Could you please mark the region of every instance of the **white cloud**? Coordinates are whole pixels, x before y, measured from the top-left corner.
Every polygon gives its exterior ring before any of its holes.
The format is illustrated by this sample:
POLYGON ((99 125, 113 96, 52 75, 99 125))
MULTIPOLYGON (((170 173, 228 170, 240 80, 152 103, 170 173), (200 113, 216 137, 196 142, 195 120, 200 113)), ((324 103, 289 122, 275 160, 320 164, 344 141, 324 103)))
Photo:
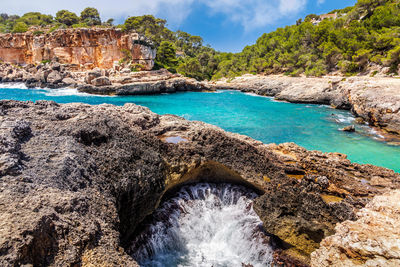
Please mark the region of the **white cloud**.
POLYGON ((225 15, 227 20, 241 25, 247 30, 262 27, 272 23, 285 16, 291 16, 295 15, 305 7, 307 0, 201 0, 99 0, 89 0, 85 1, 79 0, 58 1, 52 0, 0 0, 2 12, 6 12, 10 14, 22 14, 29 11, 37 11, 52 14, 61 9, 67 9, 79 14, 85 7, 92 6, 97 8, 100 12, 103 18, 125 18, 131 15, 135 15, 152 14, 166 18, 170 24, 175 25, 179 24, 185 20, 190 14, 195 3, 205 5, 211 14, 216 16, 225 15))
POLYGON ((320 5, 326 2, 324 1, 326 0, 317 0, 317 4, 320 5))

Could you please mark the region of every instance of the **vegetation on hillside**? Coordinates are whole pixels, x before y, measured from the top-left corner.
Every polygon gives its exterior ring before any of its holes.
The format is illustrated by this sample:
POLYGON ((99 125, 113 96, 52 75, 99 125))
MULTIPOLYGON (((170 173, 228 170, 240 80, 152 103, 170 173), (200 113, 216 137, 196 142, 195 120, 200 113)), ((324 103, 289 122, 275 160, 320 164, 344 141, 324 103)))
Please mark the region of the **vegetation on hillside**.
MULTIPOLYGON (((121 25, 116 26, 125 31, 135 31, 147 37, 153 41, 158 51, 156 61, 155 68, 162 68, 201 80, 236 76, 246 73, 263 74, 284 73, 294 76, 304 74, 308 76, 320 76, 333 71, 340 71, 344 74, 351 75, 364 72, 374 64, 387 67, 389 73, 398 73, 400 61, 400 0, 359 0, 355 6, 333 11, 329 14, 337 14, 337 18, 321 20, 320 16, 313 14, 307 16, 304 20, 300 19, 294 25, 280 28, 273 32, 263 34, 254 45, 245 47, 241 53, 221 53, 203 44, 203 39, 199 36, 194 36, 182 31, 174 32, 167 28, 165 20, 149 15, 130 17, 121 25)), ((30 26, 48 27, 51 31, 58 28, 77 27, 109 27, 113 25, 113 19, 102 22, 98 11, 94 8, 86 8, 79 16, 67 10, 58 11, 54 17, 36 12, 27 13, 20 17, 15 15, 0 14, 0 32, 26 32, 30 26)))
POLYGON ((333 71, 340 71, 344 74, 350 75, 364 71, 373 64, 389 67, 389 72, 394 73, 398 72, 400 60, 400 0, 359 0, 355 6, 339 10, 335 10, 331 13, 337 13, 337 19, 326 19, 318 23, 319 16, 313 14, 306 17, 304 21, 299 20, 296 25, 280 28, 273 32, 261 36, 254 45, 245 47, 242 52, 233 55, 219 64, 215 78, 236 76, 245 73, 284 73, 295 76, 303 74, 310 76, 320 76, 333 71))

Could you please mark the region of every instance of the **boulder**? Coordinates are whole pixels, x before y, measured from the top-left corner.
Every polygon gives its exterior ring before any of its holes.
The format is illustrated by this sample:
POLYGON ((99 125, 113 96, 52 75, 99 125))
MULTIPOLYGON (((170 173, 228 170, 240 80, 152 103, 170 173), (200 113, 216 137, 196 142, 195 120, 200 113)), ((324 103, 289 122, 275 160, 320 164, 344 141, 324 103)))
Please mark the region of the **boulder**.
POLYGON ((110 85, 112 84, 108 77, 104 76, 103 76, 96 78, 91 81, 91 84, 95 86, 105 86, 110 85))
POLYGON ((57 84, 61 82, 63 78, 62 78, 61 74, 57 71, 51 71, 48 75, 46 80, 47 82, 48 83, 53 84, 57 84))
POLYGON ((94 69, 88 72, 85 78, 85 82, 89 84, 91 84, 93 80, 97 78, 102 76, 102 72, 101 69, 97 68, 94 69))
POLYGON ((67 85, 73 85, 77 84, 77 81, 72 78, 68 77, 66 79, 65 77, 62 81, 62 83, 66 84, 67 85))

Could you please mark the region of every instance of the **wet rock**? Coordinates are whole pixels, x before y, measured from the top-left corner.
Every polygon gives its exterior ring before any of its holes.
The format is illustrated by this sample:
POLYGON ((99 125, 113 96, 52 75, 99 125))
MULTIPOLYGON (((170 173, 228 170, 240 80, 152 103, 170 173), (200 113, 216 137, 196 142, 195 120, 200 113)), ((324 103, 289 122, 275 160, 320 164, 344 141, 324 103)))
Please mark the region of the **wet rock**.
POLYGON ((356 123, 359 124, 364 124, 365 122, 365 120, 363 118, 359 117, 358 116, 355 120, 356 123))
POLYGON ((355 132, 356 130, 354 125, 349 125, 351 126, 347 126, 345 127, 340 129, 341 131, 350 132, 355 132))

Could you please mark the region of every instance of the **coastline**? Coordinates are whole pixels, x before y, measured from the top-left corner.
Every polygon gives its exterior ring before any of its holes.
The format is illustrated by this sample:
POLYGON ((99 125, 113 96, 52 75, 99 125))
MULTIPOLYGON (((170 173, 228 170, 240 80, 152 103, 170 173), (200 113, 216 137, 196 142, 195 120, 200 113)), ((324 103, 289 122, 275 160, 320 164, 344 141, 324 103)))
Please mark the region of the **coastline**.
POLYGON ((207 92, 219 90, 238 90, 243 92, 272 97, 278 101, 285 101, 293 103, 301 103, 329 105, 338 109, 350 110, 357 118, 357 123, 365 123, 377 128, 387 141, 394 145, 400 144, 400 89, 400 78, 358 76, 354 77, 328 76, 318 78, 296 77, 289 77, 281 75, 262 76, 258 75, 245 75, 229 80, 225 79, 213 82, 201 82, 177 74, 173 74, 165 70, 133 72, 129 69, 116 66, 111 69, 96 69, 85 71, 74 71, 70 65, 63 65, 56 63, 49 64, 29 65, 18 68, 11 64, 2 63, 0 67, 0 83, 17 82, 22 82, 29 88, 56 88, 71 87, 75 88, 80 92, 99 95, 144 95, 170 93, 190 91, 201 92, 207 92))
POLYGON ((259 95, 272 97, 276 100, 294 103, 301 103, 329 105, 338 109, 350 110, 358 119, 360 123, 366 122, 370 125, 383 130, 385 135, 389 139, 398 139, 400 135, 400 79, 395 78, 371 77, 364 76, 352 77, 346 77, 328 76, 320 78, 290 77, 279 75, 262 76, 258 75, 246 75, 230 80, 223 80, 209 83, 210 88, 221 89, 239 90, 243 92, 252 93, 259 95))

